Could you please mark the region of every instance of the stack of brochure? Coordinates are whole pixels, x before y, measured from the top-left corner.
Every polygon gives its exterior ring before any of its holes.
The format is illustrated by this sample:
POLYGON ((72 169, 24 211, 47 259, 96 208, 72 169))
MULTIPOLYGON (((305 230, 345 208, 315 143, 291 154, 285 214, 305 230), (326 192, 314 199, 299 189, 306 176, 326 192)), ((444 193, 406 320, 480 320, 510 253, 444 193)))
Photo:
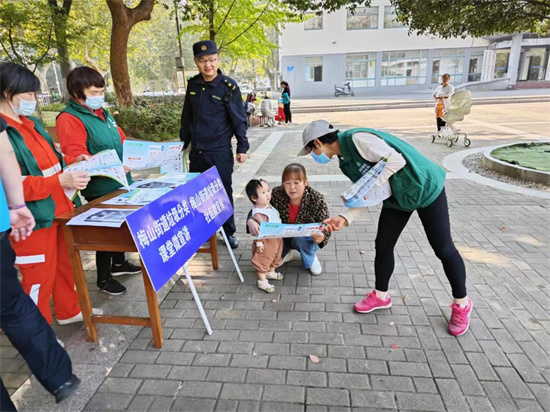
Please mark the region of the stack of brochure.
POLYGON ((353 184, 351 188, 345 191, 341 196, 345 206, 351 208, 367 207, 379 204, 388 198, 392 196, 391 188, 388 181, 387 181, 382 184, 377 184, 378 179, 385 168, 387 163, 387 158, 383 158, 382 160, 372 167, 358 180, 353 184))

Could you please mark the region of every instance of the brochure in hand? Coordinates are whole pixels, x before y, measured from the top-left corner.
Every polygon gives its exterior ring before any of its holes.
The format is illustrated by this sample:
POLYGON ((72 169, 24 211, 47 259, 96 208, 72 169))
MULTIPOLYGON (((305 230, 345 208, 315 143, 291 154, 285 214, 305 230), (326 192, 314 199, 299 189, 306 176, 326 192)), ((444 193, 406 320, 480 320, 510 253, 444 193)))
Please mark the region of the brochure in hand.
POLYGON ((341 196, 345 206, 351 208, 367 207, 379 204, 388 198, 392 196, 391 188, 388 181, 384 182, 381 186, 376 184, 387 163, 387 158, 384 158, 372 167, 356 182, 352 185, 350 189, 346 190, 341 196))
MULTIPOLYGON (((90 177, 99 176, 110 178, 118 182, 127 190, 129 190, 128 180, 127 180, 125 171, 116 151, 113 149, 102 151, 94 155, 88 160, 74 163, 66 167, 62 172, 69 172, 82 171, 87 172, 90 177)), ((65 193, 69 199, 73 200, 76 196, 76 190, 72 189, 65 189, 65 193)))
POLYGON ((279 223, 261 222, 260 226, 260 230, 257 238, 260 239, 281 238, 304 237, 310 236, 313 234, 322 233, 323 223, 299 224, 287 224, 279 223))

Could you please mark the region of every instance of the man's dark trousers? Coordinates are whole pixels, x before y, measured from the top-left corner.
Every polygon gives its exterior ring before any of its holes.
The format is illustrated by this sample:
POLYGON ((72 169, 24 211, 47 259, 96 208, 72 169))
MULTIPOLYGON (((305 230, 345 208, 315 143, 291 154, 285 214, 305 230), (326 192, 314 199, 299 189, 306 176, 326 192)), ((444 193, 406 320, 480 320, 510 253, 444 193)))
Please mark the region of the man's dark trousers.
MULTIPOLYGON (((213 151, 197 150, 192 149, 189 154, 190 166, 190 172, 204 172, 213 166, 216 166, 227 194, 233 207, 232 184, 232 176, 234 164, 234 160, 232 148, 213 151)), ((236 228, 234 220, 234 215, 231 215, 223 226, 225 232, 227 236, 233 236, 236 231, 236 228)))
MULTIPOLYGON (((0 326, 3 330, 13 345, 20 353, 26 361, 30 369, 45 389, 51 393, 67 382, 72 376, 72 366, 71 361, 67 353, 58 343, 55 334, 30 297, 25 294, 17 277, 17 272, 14 266, 15 254, 10 244, 8 232, 0 232, 0 326)), ((0 395, 0 411, 12 411, 16 410, 4 385, 1 382, 0 395)))

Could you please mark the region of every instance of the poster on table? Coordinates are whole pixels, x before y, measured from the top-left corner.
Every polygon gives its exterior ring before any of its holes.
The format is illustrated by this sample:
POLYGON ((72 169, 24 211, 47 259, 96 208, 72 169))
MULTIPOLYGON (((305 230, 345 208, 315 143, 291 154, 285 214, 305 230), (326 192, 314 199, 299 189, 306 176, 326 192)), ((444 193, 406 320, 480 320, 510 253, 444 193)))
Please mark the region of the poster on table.
POLYGON ((215 165, 184 185, 175 188, 149 204, 134 212, 126 218, 127 223, 155 291, 159 290, 224 223, 233 213, 233 209, 215 165))

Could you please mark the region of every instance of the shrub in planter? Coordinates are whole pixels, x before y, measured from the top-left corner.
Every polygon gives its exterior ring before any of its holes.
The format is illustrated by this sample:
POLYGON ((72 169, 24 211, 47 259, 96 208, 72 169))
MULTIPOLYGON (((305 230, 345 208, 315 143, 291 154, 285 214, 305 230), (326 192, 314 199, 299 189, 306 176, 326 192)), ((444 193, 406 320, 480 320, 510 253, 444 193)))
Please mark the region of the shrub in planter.
POLYGON ((152 98, 136 97, 133 106, 128 108, 117 107, 115 106, 111 107, 111 111, 118 125, 124 130, 126 135, 143 140, 159 141, 178 140, 182 108, 183 103, 182 99, 171 97, 159 97, 152 98))

